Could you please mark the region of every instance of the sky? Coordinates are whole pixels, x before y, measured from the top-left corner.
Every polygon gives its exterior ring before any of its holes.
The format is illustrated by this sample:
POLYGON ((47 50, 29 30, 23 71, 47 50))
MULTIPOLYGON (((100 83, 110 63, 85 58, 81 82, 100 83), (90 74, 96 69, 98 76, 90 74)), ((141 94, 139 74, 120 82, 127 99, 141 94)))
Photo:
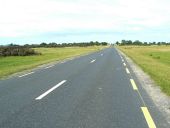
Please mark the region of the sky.
POLYGON ((110 43, 124 39, 133 41, 138 40, 151 42, 156 41, 163 41, 170 42, 170 11, 169 7, 170 3, 170 0, 0 0, 0 45, 12 43, 19 44, 29 44, 45 42, 55 42, 59 43, 66 42, 76 42, 99 41, 106 41, 110 43))

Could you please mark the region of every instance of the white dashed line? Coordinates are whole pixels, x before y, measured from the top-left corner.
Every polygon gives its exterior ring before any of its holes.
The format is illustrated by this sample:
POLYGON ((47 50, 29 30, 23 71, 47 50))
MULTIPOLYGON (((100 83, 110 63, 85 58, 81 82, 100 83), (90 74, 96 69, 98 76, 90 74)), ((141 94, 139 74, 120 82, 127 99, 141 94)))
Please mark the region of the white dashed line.
POLYGON ((63 62, 59 62, 62 64, 66 62, 67 61, 61 61, 63 62))
POLYGON ((64 80, 62 81, 50 89, 45 92, 41 95, 34 100, 40 100, 50 93, 51 92, 53 91, 60 86, 66 82, 66 80, 64 80))
POLYGON ((94 63, 96 60, 95 59, 90 62, 90 63, 94 63))
POLYGON ((52 67, 56 65, 52 65, 44 68, 47 69, 52 67))
POLYGON ((31 72, 20 76, 17 77, 23 77, 34 73, 35 72, 31 72))

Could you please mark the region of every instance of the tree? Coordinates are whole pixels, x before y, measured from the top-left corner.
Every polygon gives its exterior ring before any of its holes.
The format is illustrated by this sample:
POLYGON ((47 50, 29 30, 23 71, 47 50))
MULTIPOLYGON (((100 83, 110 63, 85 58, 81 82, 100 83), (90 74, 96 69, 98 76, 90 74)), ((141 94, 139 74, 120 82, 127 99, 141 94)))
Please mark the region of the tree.
POLYGON ((117 40, 116 44, 119 45, 120 44, 117 40))
POLYGON ((137 40, 132 43, 135 45, 143 45, 141 44, 143 43, 138 40, 137 40))
POLYGON ((156 45, 156 42, 151 43, 154 45, 156 45))
POLYGON ((126 45, 126 40, 122 40, 121 43, 121 45, 126 45))
POLYGON ((144 45, 148 45, 148 43, 146 42, 144 42, 144 45))
POLYGON ((46 47, 48 45, 44 42, 40 44, 40 47, 46 47))

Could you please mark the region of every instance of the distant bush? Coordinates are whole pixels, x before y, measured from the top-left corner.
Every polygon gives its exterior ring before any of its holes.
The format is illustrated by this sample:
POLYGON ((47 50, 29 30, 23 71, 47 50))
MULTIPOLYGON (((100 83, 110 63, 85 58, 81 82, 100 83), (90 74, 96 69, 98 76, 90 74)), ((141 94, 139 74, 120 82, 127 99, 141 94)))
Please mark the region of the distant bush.
POLYGON ((106 42, 91 41, 89 42, 72 43, 60 43, 62 44, 53 42, 49 43, 46 43, 44 42, 40 44, 28 44, 24 45, 27 47, 34 48, 42 47, 53 48, 57 47, 55 48, 70 47, 81 47, 96 46, 105 46, 109 44, 106 42))
POLYGON ((21 46, 6 46, 4 47, 0 47, 0 56, 5 56, 3 57, 8 56, 26 56, 35 55, 39 55, 41 54, 34 51, 36 50, 33 50, 33 49, 21 46))
POLYGON ((145 46, 158 45, 167 45, 165 46, 170 45, 170 42, 144 42, 137 40, 133 42, 134 41, 128 40, 123 40, 120 42, 117 41, 116 44, 118 45, 122 45, 120 46, 125 45, 137 45, 142 46, 140 45, 145 46))

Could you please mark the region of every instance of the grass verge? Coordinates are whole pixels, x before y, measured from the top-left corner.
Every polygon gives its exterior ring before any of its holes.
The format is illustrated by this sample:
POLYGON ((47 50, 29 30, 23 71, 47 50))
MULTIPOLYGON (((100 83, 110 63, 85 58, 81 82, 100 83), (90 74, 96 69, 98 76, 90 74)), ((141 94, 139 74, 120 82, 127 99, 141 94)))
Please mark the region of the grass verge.
POLYGON ((118 48, 127 55, 145 71, 143 72, 145 72, 150 75, 153 80, 160 86, 161 90, 170 96, 170 46, 119 46, 118 48))
POLYGON ((76 56, 92 52, 100 50, 105 47, 103 46, 91 46, 89 47, 75 47, 57 48, 35 48, 35 51, 42 53, 42 55, 32 56, 18 56, 4 57, 0 57, 0 78, 2 78, 14 73, 25 70, 33 68, 39 65, 51 62, 56 61, 62 60, 67 58, 76 56))

